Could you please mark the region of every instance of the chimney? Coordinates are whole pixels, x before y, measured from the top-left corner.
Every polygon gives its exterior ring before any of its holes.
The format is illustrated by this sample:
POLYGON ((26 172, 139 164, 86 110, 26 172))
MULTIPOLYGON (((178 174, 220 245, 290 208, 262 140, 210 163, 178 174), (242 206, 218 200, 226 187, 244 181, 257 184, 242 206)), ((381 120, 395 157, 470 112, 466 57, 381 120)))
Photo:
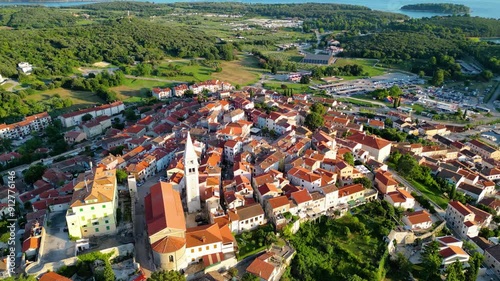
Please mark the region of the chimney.
POLYGON ((207 241, 206 240, 206 237, 204 235, 199 239, 203 242, 207 241))

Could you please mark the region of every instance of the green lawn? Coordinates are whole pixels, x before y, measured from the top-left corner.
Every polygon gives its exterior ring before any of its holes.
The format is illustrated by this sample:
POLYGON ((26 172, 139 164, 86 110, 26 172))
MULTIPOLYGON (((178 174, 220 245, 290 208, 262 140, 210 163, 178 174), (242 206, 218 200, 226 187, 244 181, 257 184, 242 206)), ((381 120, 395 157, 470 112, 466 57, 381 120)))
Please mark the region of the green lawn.
MULTIPOLYGON (((372 59, 361 59, 343 58, 339 58, 335 61, 334 65, 337 66, 341 66, 357 64, 363 66, 363 71, 367 73, 369 77, 378 76, 383 74, 386 72, 385 69, 377 66, 374 66, 377 61, 378 60, 372 59)), ((362 78, 364 76, 339 76, 346 80, 350 80, 362 78)))
POLYGON ((418 104, 414 104, 411 106, 414 111, 418 114, 424 111, 425 111, 425 109, 422 105, 418 104))
POLYGON ((212 72, 212 78, 227 82, 228 82, 234 85, 238 85, 242 86, 254 84, 259 80, 261 76, 267 70, 261 69, 258 65, 258 61, 254 57, 246 55, 239 56, 237 60, 229 61, 225 61, 221 62, 222 72, 212 72))
POLYGON ((448 205, 449 199, 445 198, 443 194, 439 191, 430 189, 422 184, 413 180, 408 180, 410 183, 432 201, 441 207, 441 208, 446 209, 447 205, 448 205))
POLYGON ((118 86, 110 88, 113 91, 117 93, 119 99, 127 103, 131 103, 138 102, 142 101, 144 98, 148 97, 150 92, 152 88, 157 87, 171 87, 172 85, 171 83, 167 83, 163 82, 146 80, 140 79, 133 79, 125 78, 123 85, 118 86))
POLYGON ((288 82, 282 81, 284 82, 265 82, 265 88, 268 89, 274 90, 279 92, 283 92, 282 91, 281 85, 286 85, 287 89, 293 89, 294 94, 295 93, 302 93, 306 92, 308 93, 312 92, 308 85, 298 83, 288 82))
POLYGON ((380 105, 368 102, 361 101, 350 98, 339 98, 338 101, 348 103, 350 103, 357 106, 374 107, 380 107, 380 105))

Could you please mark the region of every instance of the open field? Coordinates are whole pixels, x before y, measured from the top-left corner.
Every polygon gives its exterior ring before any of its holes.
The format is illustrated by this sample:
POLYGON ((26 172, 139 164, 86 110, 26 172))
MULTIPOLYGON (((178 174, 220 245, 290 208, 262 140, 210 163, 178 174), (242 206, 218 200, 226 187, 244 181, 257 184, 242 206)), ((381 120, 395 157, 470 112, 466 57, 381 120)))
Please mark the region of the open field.
POLYGON ((119 99, 125 102, 140 102, 144 98, 148 97, 148 93, 150 92, 152 88, 157 87, 170 87, 173 85, 169 83, 138 79, 132 79, 126 78, 123 85, 118 86, 110 88, 112 91, 116 92, 119 99))
POLYGON ((258 68, 258 64, 257 60, 253 57, 245 55, 246 56, 241 56, 239 60, 232 61, 228 62, 222 62, 222 71, 218 73, 214 72, 212 75, 212 78, 228 82, 234 85, 241 85, 241 86, 253 84, 259 80, 260 76, 266 70, 258 68))
POLYGON ((278 91, 282 91, 281 85, 286 85, 288 90, 289 89, 293 89, 293 93, 297 94, 300 93, 309 93, 313 92, 309 87, 309 85, 302 84, 298 83, 286 82, 265 82, 265 88, 278 91))
MULTIPOLYGON (((363 66, 363 71, 369 75, 366 75, 371 77, 375 76, 383 75, 386 71, 382 68, 377 66, 373 66, 377 63, 377 60, 373 59, 364 59, 342 58, 338 58, 334 64, 336 66, 341 66, 357 64, 363 66)), ((346 80, 351 80, 361 78, 362 76, 356 77, 358 76, 340 76, 346 80)))
POLYGON ((59 94, 62 99, 68 98, 72 100, 74 106, 96 104, 100 104, 104 102, 94 93, 86 91, 75 91, 62 88, 58 88, 56 89, 48 90, 30 95, 25 98, 27 100, 40 101, 44 101, 52 98, 55 94, 59 94))

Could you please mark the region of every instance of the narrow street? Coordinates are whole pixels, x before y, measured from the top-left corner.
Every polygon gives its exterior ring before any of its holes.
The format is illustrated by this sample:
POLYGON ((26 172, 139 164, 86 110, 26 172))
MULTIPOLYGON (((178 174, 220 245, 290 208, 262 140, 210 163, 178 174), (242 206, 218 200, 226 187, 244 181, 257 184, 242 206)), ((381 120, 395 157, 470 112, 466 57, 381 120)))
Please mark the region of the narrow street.
POLYGON ((147 230, 145 218, 144 198, 150 191, 151 186, 157 183, 162 174, 157 174, 146 181, 141 187, 137 187, 138 192, 135 194, 131 193, 132 206, 132 210, 134 218, 133 223, 134 223, 135 255, 136 260, 140 265, 147 277, 153 271, 155 271, 155 266, 153 260, 151 248, 146 230, 147 230))

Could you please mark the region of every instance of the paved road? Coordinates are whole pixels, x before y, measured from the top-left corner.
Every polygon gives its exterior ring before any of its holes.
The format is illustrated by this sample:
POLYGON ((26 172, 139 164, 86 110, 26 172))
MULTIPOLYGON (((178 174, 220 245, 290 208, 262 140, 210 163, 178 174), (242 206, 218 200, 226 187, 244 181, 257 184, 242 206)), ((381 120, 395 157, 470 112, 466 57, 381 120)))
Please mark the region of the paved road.
POLYGON ((410 189, 410 191, 414 192, 420 195, 429 200, 429 201, 434 207, 436 211, 435 215, 441 219, 442 220, 444 220, 446 212, 445 210, 431 200, 424 194, 421 192, 409 182, 405 179, 399 175, 398 175, 396 171, 389 169, 389 170, 393 175, 393 176, 398 182, 402 183, 410 189))
POLYGON ((151 247, 149 241, 146 230, 145 214, 144 205, 144 198, 150 191, 151 186, 157 183, 159 179, 162 174, 158 174, 152 177, 142 186, 137 188, 138 192, 131 197, 135 195, 135 198, 132 198, 132 202, 136 202, 134 203, 132 212, 134 213, 134 226, 135 248, 136 260, 144 271, 147 276, 149 276, 150 272, 155 270, 155 266, 153 262, 151 247))
POLYGON ((57 158, 73 154, 73 153, 77 154, 80 152, 85 150, 85 148, 84 147, 80 147, 66 152, 55 156, 43 159, 38 160, 33 162, 29 164, 19 166, 9 169, 10 171, 14 170, 17 173, 19 173, 29 168, 30 166, 35 165, 39 163, 46 163, 52 161, 57 158))

